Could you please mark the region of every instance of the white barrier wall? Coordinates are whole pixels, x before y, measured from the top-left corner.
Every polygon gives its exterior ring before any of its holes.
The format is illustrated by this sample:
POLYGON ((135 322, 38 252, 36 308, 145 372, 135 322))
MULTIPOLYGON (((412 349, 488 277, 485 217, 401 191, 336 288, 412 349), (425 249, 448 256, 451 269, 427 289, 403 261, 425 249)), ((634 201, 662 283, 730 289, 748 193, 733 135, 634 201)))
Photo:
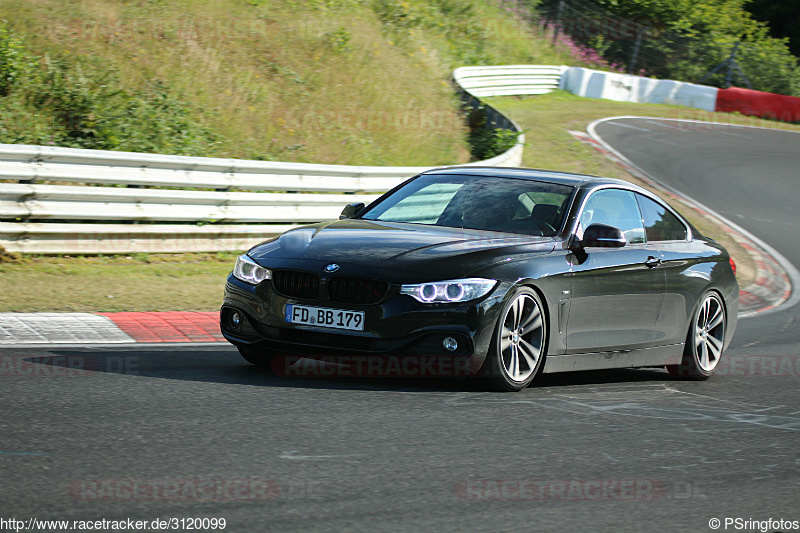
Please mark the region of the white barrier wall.
POLYGON ((507 65, 508 66, 461 67, 454 70, 453 77, 457 84, 474 97, 485 97, 511 95, 529 95, 546 94, 559 88, 580 96, 626 102, 679 105, 711 111, 715 111, 718 88, 670 80, 662 80, 577 67, 542 65, 507 65))
POLYGON ((715 111, 718 88, 670 80, 660 80, 618 73, 606 72, 578 67, 569 67, 561 77, 560 88, 580 96, 626 102, 679 105, 711 111, 715 111))

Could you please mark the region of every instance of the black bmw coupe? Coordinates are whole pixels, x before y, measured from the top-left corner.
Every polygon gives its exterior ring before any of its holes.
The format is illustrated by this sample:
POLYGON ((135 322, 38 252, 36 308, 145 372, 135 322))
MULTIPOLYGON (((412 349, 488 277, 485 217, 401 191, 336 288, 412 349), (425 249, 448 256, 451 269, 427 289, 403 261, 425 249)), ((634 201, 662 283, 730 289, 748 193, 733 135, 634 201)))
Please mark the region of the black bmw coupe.
POLYGON ((453 167, 428 171, 411 178, 371 203, 346 205, 339 220, 303 226, 254 247, 238 259, 227 281, 220 322, 223 335, 254 365, 270 365, 277 356, 352 358, 359 356, 388 358, 423 357, 462 361, 496 390, 522 390, 541 373, 631 367, 666 367, 673 376, 702 380, 712 375, 731 339, 737 322, 738 292, 734 262, 723 247, 700 233, 653 193, 621 180, 549 171, 472 167, 453 167))

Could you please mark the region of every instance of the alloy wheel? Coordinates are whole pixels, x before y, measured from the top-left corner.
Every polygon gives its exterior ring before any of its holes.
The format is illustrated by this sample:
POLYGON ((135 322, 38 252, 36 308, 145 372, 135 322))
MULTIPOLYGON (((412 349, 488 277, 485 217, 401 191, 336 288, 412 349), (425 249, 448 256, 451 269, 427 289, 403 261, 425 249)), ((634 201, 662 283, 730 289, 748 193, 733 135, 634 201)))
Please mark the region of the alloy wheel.
POLYGON ((725 313, 723 305, 716 293, 709 293, 697 313, 694 330, 694 342, 698 365, 706 372, 712 372, 717 365, 723 352, 725 333, 725 313))
POLYGON ((534 373, 542 353, 544 334, 542 311, 538 303, 531 295, 523 293, 518 295, 506 311, 501 330, 500 339, 500 347, 502 366, 505 373, 513 382, 524 382, 534 373))

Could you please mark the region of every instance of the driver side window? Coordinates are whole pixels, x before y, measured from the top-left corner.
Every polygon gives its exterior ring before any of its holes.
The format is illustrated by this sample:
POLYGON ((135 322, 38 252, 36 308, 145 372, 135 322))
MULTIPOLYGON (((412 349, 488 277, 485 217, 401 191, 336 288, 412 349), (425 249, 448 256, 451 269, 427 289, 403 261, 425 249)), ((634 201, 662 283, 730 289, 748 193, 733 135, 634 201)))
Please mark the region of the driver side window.
POLYGON ((639 208, 633 192, 619 189, 603 189, 593 193, 586 203, 580 218, 580 226, 582 231, 592 224, 603 224, 620 229, 629 244, 639 244, 645 242, 645 233, 639 208))

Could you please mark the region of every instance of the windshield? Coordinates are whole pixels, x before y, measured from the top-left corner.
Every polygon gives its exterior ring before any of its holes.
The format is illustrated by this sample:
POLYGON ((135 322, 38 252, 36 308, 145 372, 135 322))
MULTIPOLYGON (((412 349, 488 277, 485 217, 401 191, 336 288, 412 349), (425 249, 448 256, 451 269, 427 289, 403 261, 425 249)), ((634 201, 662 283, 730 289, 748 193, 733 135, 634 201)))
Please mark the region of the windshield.
POLYGON ((379 221, 412 223, 543 236, 554 236, 561 229, 574 187, 525 179, 477 176, 439 175, 422 175, 398 190, 367 211, 360 218, 379 221))

